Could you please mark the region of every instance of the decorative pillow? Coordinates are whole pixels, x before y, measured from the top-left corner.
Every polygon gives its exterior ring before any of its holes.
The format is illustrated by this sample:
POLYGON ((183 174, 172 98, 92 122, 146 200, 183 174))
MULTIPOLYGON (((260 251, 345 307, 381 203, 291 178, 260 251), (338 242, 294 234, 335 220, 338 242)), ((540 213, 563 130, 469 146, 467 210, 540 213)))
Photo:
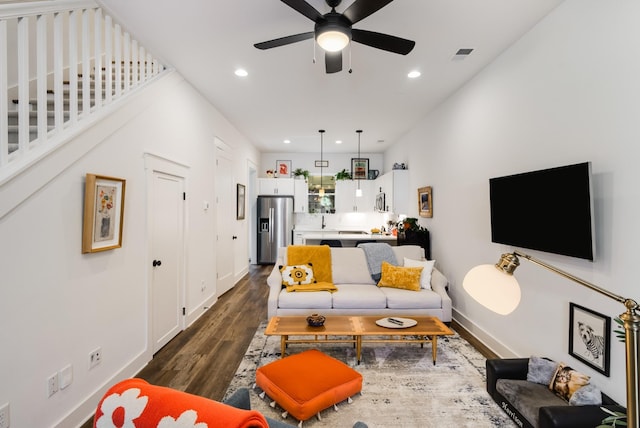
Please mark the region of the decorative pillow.
POLYGON ((311 284, 317 282, 314 276, 311 262, 310 263, 304 264, 285 266, 278 266, 282 275, 282 286, 302 285, 311 284))
POLYGON ((566 366, 565 363, 560 363, 548 387, 557 395, 565 400, 569 401, 574 393, 580 388, 588 384, 590 379, 590 377, 576 371, 569 366, 566 366))
POLYGON ((578 389, 571 397, 569 401, 570 405, 580 406, 585 405, 602 405, 602 394, 599 388, 592 384, 588 384, 578 389))
POLYGON ((395 266, 383 260, 381 267, 381 278, 377 285, 380 287, 387 287, 403 289, 414 291, 420 291, 420 278, 423 267, 401 267, 395 266))
POLYGON ((545 385, 550 385, 552 379, 555 374, 559 364, 548 359, 535 356, 530 356, 528 366, 527 381, 528 381, 545 385))
POLYGON ((431 290, 431 279, 433 268, 434 268, 435 260, 415 260, 404 257, 404 267, 423 267, 420 279, 420 284, 422 289, 431 290))

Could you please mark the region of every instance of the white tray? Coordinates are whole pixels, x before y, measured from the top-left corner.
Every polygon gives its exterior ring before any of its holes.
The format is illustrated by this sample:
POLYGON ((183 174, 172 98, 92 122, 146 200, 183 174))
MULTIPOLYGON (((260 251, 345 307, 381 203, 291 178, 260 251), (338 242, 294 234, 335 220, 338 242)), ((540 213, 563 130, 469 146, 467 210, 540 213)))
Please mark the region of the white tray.
POLYGON ((417 321, 412 319, 407 318, 395 317, 390 317, 396 320, 400 321, 404 324, 400 325, 389 321, 389 317, 386 317, 375 321, 378 326, 387 328, 398 329, 408 328, 417 325, 417 321))

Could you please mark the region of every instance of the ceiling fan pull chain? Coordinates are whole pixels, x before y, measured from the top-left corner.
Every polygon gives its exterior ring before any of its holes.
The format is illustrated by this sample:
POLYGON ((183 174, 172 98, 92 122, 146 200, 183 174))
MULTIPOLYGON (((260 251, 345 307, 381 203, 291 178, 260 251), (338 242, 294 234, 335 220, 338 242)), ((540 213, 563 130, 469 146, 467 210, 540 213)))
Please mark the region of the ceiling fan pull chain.
POLYGON ((317 63, 316 62, 316 44, 314 40, 313 47, 313 64, 317 63))
POLYGON ((352 53, 351 44, 349 44, 349 68, 348 73, 351 74, 352 72, 352 53))

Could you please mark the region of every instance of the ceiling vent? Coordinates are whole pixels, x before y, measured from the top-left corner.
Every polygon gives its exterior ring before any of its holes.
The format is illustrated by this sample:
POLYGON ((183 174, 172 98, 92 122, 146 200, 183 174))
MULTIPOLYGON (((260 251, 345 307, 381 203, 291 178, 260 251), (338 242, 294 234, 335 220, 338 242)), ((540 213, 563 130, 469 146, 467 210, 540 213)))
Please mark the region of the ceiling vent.
POLYGON ((453 60, 462 60, 469 56, 473 51, 475 49, 471 48, 460 48, 455 54, 452 59, 453 60))

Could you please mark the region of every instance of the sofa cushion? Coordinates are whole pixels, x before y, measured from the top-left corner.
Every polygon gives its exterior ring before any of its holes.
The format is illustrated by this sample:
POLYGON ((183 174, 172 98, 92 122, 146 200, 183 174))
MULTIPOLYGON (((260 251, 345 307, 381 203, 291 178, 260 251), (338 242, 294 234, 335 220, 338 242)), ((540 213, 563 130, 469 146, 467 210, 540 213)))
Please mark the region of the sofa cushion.
POLYGON ((431 289, 431 280, 433 268, 434 268, 435 260, 416 260, 405 257, 403 258, 405 268, 406 267, 423 267, 423 269, 420 278, 420 284, 421 288, 429 290, 431 289))
POLYGON ((387 299, 385 295, 379 288, 374 285, 354 284, 341 284, 339 291, 333 294, 333 308, 348 309, 383 309, 387 307, 387 299))
POLYGON ((426 290, 422 289, 416 292, 393 288, 384 287, 379 289, 385 294, 388 309, 434 309, 442 307, 442 300, 441 296, 431 290, 426 290))
POLYGON ((559 364, 546 358, 531 356, 529 359, 528 365, 527 380, 533 382, 549 386, 559 364))
POLYGON ((335 284, 367 284, 376 285, 369 272, 367 263, 364 252, 361 248, 353 247, 343 247, 341 248, 332 248, 332 268, 333 279, 335 284))
POLYGON ((420 276, 423 269, 422 267, 403 267, 395 266, 384 260, 381 265, 381 277, 378 283, 378 287, 387 287, 398 288, 406 290, 416 291, 420 291, 420 276))
POLYGON ((589 383, 590 377, 577 371, 561 362, 557 368, 549 387, 557 395, 565 400, 569 401, 572 395, 580 388, 589 383))
POLYGON ((283 286, 310 284, 317 282, 313 273, 313 268, 311 263, 304 264, 283 266, 278 266, 282 275, 283 286))
POLYGON ((330 292, 326 291, 304 292, 287 292, 286 289, 282 289, 279 294, 278 301, 278 307, 286 309, 297 309, 301 308, 316 309, 330 309, 332 306, 332 297, 330 292))
POLYGON ((599 388, 592 384, 588 384, 576 390, 569 400, 569 404, 574 406, 593 405, 602 405, 602 393, 599 388))
POLYGON ((568 406, 567 402, 549 391, 549 388, 544 385, 524 380, 506 379, 498 379, 496 383, 496 390, 534 426, 538 426, 539 408, 549 406, 568 406))
POLYGON ((308 246, 300 245, 292 245, 287 248, 287 264, 293 265, 309 263, 313 265, 314 274, 318 282, 324 282, 335 283, 332 278, 332 273, 331 252, 329 247, 325 245, 312 245, 308 246))

